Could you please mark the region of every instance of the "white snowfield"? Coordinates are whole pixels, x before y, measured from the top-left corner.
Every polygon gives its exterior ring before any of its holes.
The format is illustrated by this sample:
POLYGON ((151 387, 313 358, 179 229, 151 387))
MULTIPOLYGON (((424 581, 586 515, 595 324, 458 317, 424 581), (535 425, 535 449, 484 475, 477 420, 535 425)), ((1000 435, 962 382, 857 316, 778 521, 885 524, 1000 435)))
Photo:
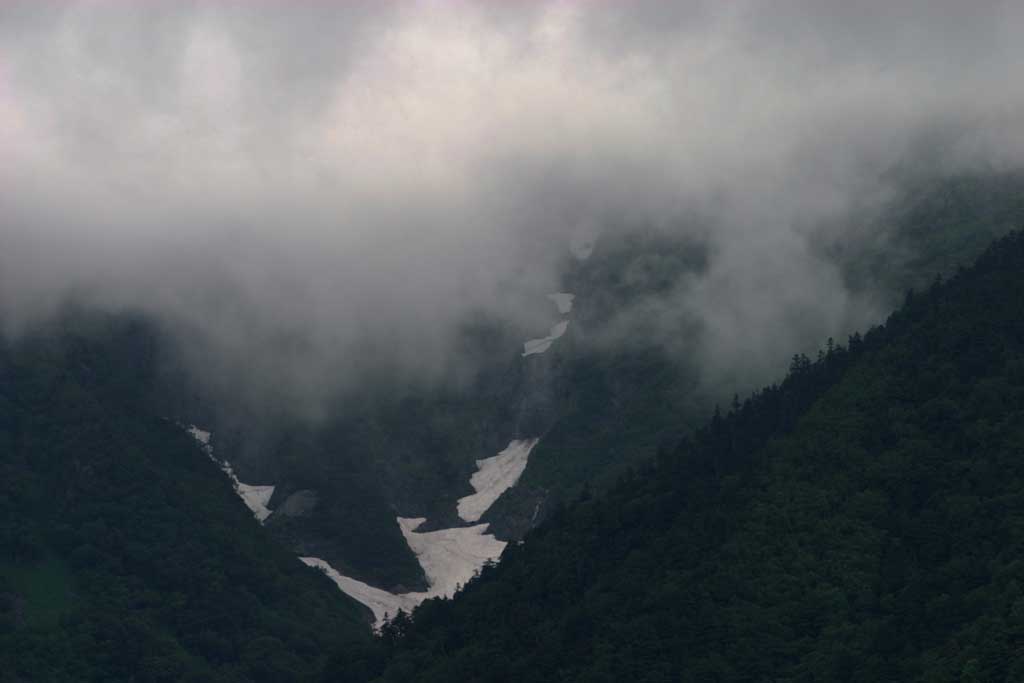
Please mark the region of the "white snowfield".
POLYGON ((211 437, 211 432, 200 429, 194 425, 187 427, 188 432, 199 443, 210 459, 214 461, 229 478, 235 491, 261 524, 273 513, 268 506, 275 490, 275 486, 263 486, 244 484, 238 479, 228 461, 221 461, 216 458, 210 443, 211 437))
POLYGON ((422 566, 430 587, 426 597, 452 597, 459 587, 467 584, 486 562, 499 558, 507 544, 486 533, 489 525, 485 523, 469 527, 451 528, 428 532, 414 531, 427 520, 420 518, 397 518, 403 535, 422 566))
POLYGON ((261 523, 265 521, 272 513, 268 506, 276 487, 272 485, 261 486, 244 484, 238 481, 236 477, 232 474, 233 480, 236 484, 236 491, 261 523))
POLYGON ((423 568, 429 587, 428 591, 394 594, 340 574, 324 560, 311 557, 299 557, 301 561, 310 566, 322 569, 343 592, 371 609, 375 618, 374 628, 379 629, 387 618, 394 617, 400 609, 409 613, 424 600, 436 597, 451 598, 461 586, 469 582, 485 563, 499 558, 507 544, 486 533, 488 524, 479 524, 471 527, 453 528, 421 533, 415 530, 427 520, 423 518, 396 518, 402 533, 423 568))
POLYGON ((542 353, 548 350, 554 341, 562 336, 566 332, 569 322, 568 320, 563 320, 552 327, 548 336, 543 338, 530 340, 524 343, 524 351, 521 356, 528 356, 534 354, 542 353))
POLYGON ((571 312, 575 296, 574 294, 565 292, 556 292, 548 295, 548 298, 554 302, 560 314, 564 315, 571 312))
POLYGON ((477 471, 472 475, 470 482, 476 493, 458 500, 458 515, 467 522, 477 522, 501 495, 516 484, 526 467, 530 453, 539 440, 535 438, 526 440, 514 440, 496 456, 476 461, 477 471))
POLYGON ((375 621, 375 628, 379 629, 387 618, 395 616, 400 609, 409 614, 424 599, 417 596, 426 596, 426 593, 393 594, 365 583, 340 574, 323 559, 312 557, 299 557, 301 561, 309 566, 322 570, 328 577, 332 579, 341 591, 370 608, 374 615, 375 621))
MULTIPOLYGON (((429 587, 428 591, 394 594, 341 574, 322 559, 313 557, 299 557, 307 565, 322 570, 344 592, 369 608, 374 614, 376 628, 380 628, 387 618, 395 616, 400 609, 408 613, 425 600, 434 597, 451 598, 459 588, 469 582, 485 563, 499 558, 507 544, 486 533, 488 524, 421 532, 416 531, 426 520, 422 518, 396 518, 403 536, 423 568, 429 587)), ((486 464, 483 469, 488 473, 484 479, 477 479, 481 472, 475 473, 472 482, 487 482, 487 492, 497 491, 480 510, 477 520, 501 493, 515 483, 525 466, 525 459, 536 440, 513 443, 497 457, 481 460, 477 464, 501 461, 500 465, 486 464), (522 466, 515 472, 517 465, 509 466, 512 461, 522 459, 522 466), (506 484, 513 473, 512 484, 506 484)), ((230 479, 235 490, 261 523, 273 512, 267 507, 274 491, 275 486, 257 486, 240 483, 229 462, 217 460, 210 443, 212 434, 193 425, 186 428, 207 454, 230 479)))

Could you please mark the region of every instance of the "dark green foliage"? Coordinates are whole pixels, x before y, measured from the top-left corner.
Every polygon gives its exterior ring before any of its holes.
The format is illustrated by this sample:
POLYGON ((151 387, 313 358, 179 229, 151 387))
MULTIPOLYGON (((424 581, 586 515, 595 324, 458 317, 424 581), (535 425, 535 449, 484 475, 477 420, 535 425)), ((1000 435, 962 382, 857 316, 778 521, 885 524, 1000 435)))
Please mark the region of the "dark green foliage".
POLYGON ((181 427, 152 412, 146 400, 156 354, 156 336, 144 325, 128 318, 87 319, 71 316, 54 329, 0 349, 0 681, 295 681, 320 669, 326 650, 370 641, 364 615, 325 578, 273 543, 230 488, 229 482, 181 427))
POLYGON ((1017 681, 1024 672, 1024 234, 1015 233, 999 241, 970 269, 915 295, 886 324, 844 345, 829 344, 816 361, 797 355, 784 382, 761 391, 712 420, 675 450, 624 477, 606 493, 561 509, 451 602, 429 601, 384 642, 390 653, 381 681, 880 681, 1017 681))

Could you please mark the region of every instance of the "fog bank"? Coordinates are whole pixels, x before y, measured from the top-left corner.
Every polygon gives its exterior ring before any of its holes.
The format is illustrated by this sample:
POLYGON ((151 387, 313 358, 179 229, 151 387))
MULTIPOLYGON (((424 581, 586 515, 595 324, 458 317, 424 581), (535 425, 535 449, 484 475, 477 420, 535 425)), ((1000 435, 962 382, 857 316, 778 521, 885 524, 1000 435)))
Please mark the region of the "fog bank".
POLYGON ((1024 151, 1023 6, 1008 2, 904 2, 893 8, 872 2, 405 3, 225 2, 214 3, 6 2, 0 8, 0 317, 11 335, 50 315, 68 296, 110 310, 144 310, 175 330, 200 372, 251 397, 272 395, 304 410, 377 368, 419 381, 445 380, 459 363, 452 355, 462 322, 479 312, 526 327, 546 330, 549 292, 558 292, 571 238, 583 230, 607 240, 638 226, 698 237, 710 245, 710 265, 699 283, 617 317, 623 329, 683 315, 700 320, 707 332, 697 352, 713 373, 775 361, 753 353, 758 338, 789 339, 796 317, 815 333, 835 330, 873 314, 811 246, 811 236, 893 196, 892 170, 916 166, 937 174, 1017 167, 1024 151))

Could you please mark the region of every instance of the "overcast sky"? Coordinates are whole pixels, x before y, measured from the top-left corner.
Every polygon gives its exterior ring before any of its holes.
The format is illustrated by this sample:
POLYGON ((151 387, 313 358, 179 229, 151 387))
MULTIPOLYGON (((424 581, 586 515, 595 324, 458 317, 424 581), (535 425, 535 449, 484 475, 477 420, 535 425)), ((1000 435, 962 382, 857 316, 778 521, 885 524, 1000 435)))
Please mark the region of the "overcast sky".
POLYGON ((448 365, 453 330, 468 312, 483 309, 526 325, 544 324, 543 294, 555 288, 568 239, 579 230, 612 235, 626 224, 684 230, 693 211, 714 215, 714 260, 706 281, 675 304, 696 312, 722 341, 741 327, 767 333, 777 326, 779 308, 804 310, 830 330, 855 306, 833 271, 806 247, 806 227, 844 213, 852 203, 886 193, 881 173, 925 151, 937 171, 1016 166, 1024 153, 1024 3, 913 0, 906 2, 408 2, 73 2, 8 0, 0 5, 0 312, 5 330, 15 331, 51 312, 68 293, 103 307, 140 308, 158 315, 201 345, 228 378, 262 376, 265 385, 301 391, 350 376, 372 347, 376 363, 427 376, 448 365))

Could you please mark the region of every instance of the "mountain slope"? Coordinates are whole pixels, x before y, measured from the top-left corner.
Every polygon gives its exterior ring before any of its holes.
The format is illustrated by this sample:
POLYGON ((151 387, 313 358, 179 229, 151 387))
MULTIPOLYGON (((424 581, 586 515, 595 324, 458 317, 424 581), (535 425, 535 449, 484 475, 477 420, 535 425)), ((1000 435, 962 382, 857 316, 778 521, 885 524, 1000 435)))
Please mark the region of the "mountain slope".
MULTIPOLYGON (((547 329, 521 330, 480 315, 462 330, 457 358, 470 378, 452 385, 410 387, 386 377, 325 408, 324 420, 309 422, 291 415, 250 415, 228 397, 196 401, 195 391, 179 391, 187 399, 163 413, 213 431, 218 456, 229 460, 245 483, 275 486, 267 529, 298 555, 321 558, 343 575, 398 594, 428 590, 429 581, 402 534, 396 518, 425 518, 424 532, 461 526, 457 500, 474 492, 470 485, 478 460, 494 457, 516 439, 540 439, 516 485, 504 492, 481 519, 500 540, 516 540, 586 485, 600 491, 630 466, 677 442, 705 420, 715 404, 785 368, 759 367, 757 376, 709 377, 702 366, 702 355, 684 352, 704 346, 700 318, 677 316, 670 339, 658 314, 704 279, 713 251, 701 234, 696 225, 680 231, 652 229, 610 233, 586 259, 568 254, 561 288, 576 295, 567 311, 543 298, 537 304, 568 330, 542 353, 522 355, 522 341, 547 329)), ((910 183, 887 205, 856 215, 863 223, 824 233, 814 252, 841 276, 855 296, 877 301, 874 311, 893 310, 893 293, 907 285, 930 281, 938 269, 976 256, 987 236, 1001 234, 1024 216, 1020 198, 1024 175, 991 173, 940 180, 931 178, 910 183)), ((789 345, 769 340, 761 356, 782 358, 789 345)), ((799 343, 821 332, 788 331, 799 343)))
MULTIPOLYGON (((716 403, 729 401, 735 391, 748 391, 785 370, 784 366, 759 368, 760 375, 732 377, 739 385, 709 383, 698 356, 684 350, 701 347, 702 323, 679 316, 680 327, 672 339, 649 340, 639 327, 626 339, 612 345, 590 343, 610 317, 628 310, 647 311, 647 315, 630 318, 633 325, 659 327, 658 312, 673 300, 666 294, 683 292, 700 281, 711 254, 700 241, 674 239, 656 231, 603 242, 564 284, 578 295, 568 341, 572 346, 560 352, 552 370, 561 396, 549 418, 551 426, 538 445, 521 480, 485 517, 497 530, 517 539, 559 499, 571 500, 585 483, 599 490, 628 466, 652 457, 660 446, 672 445, 705 421, 716 403), (671 358, 664 352, 667 345, 681 350, 671 358)), ((892 198, 881 206, 856 211, 839 226, 825 227, 810 237, 815 253, 837 271, 854 296, 873 302, 879 318, 898 307, 907 288, 926 288, 937 275, 974 261, 994 239, 1024 223, 1024 172, 983 172, 938 178, 927 172, 898 180, 892 198)), ((809 333, 792 336, 806 345, 809 333)), ((788 349, 791 354, 811 347, 788 349)))
MULTIPOLYGON (((546 353, 520 357, 521 341, 531 335, 481 319, 466 329, 465 352, 482 373, 469 385, 421 392, 383 387, 314 426, 294 419, 264 421, 201 396, 179 368, 167 370, 166 338, 147 324, 123 318, 70 317, 54 329, 0 350, 0 513, 4 558, 0 572, 0 625, 5 656, 21 655, 9 671, 67 677, 62 662, 86 662, 78 677, 143 667, 141 652, 112 655, 116 622, 137 624, 142 642, 161 642, 149 667, 167 674, 213 670, 214 675, 281 679, 317 668, 321 647, 332 648, 328 632, 366 642, 365 615, 333 593, 330 583, 295 562, 295 553, 326 558, 341 572, 398 592, 426 589, 425 575, 396 521, 397 516, 427 517, 423 532, 464 524, 456 515, 457 500, 470 494, 476 459, 494 457, 514 439, 542 437, 517 485, 504 493, 482 518, 501 539, 516 539, 587 485, 601 492, 618 474, 693 430, 715 401, 698 381, 697 369, 668 359, 657 344, 611 349, 589 343, 586 328, 601 328, 601 318, 699 275, 707 259, 701 245, 650 234, 603 246, 566 276, 563 287, 577 294, 567 332, 546 353), (257 529, 224 477, 174 422, 212 427, 218 457, 231 460, 245 483, 276 485, 266 530, 257 529), (177 581, 189 584, 185 613, 195 610, 221 624, 196 637, 164 601, 179 594, 177 581), (245 644, 261 633, 276 633, 277 662, 263 666, 245 644), (239 588, 223 598, 199 591, 211 566, 216 582, 239 588), (292 553, 277 548, 267 536, 283 541, 292 553), (155 596, 144 591, 160 580, 155 596)), ((889 217, 881 249, 828 254, 858 287, 871 287, 875 275, 895 270, 894 283, 920 281, 921 274, 975 250, 978 224, 997 234, 1020 212, 1020 174, 929 185, 889 217)))
POLYGON ((0 350, 0 681, 294 681, 320 669, 324 650, 345 642, 346 652, 370 642, 364 613, 315 570, 309 569, 270 539, 231 489, 228 481, 180 425, 164 420, 150 409, 147 391, 155 370, 155 336, 149 327, 129 318, 84 318, 72 315, 53 328, 0 350))
POLYGON ((514 680, 520 681, 817 680, 1019 680, 1024 674, 1024 457, 1024 235, 1015 232, 989 249, 973 268, 908 300, 883 326, 830 350, 814 363, 797 356, 785 383, 761 391, 650 467, 622 479, 608 494, 562 510, 450 603, 431 602, 389 629, 385 681, 514 680))

